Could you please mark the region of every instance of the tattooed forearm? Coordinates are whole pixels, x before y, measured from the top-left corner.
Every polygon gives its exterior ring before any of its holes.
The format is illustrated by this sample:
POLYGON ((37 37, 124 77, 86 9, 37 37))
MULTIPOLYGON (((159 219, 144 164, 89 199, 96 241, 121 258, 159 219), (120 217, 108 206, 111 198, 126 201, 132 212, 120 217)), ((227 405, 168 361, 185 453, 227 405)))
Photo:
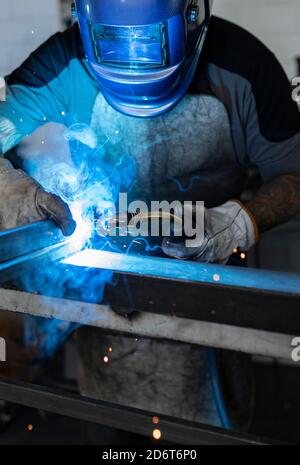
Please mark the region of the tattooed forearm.
POLYGON ((300 212, 300 170, 289 174, 281 176, 263 185, 253 198, 247 205, 247 206, 254 216, 255 218, 260 232, 264 232, 277 225, 284 223, 292 218, 300 212))

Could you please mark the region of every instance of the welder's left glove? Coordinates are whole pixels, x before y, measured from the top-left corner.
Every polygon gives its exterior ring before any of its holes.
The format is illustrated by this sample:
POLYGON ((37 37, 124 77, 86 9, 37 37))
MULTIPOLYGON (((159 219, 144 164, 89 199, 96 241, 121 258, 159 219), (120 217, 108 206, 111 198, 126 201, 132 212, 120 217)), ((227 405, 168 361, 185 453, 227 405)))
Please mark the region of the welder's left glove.
POLYGON ((71 211, 66 203, 57 196, 45 191, 37 181, 29 176, 24 171, 14 169, 10 162, 4 158, 0 158, 0 230, 3 231, 19 227, 28 224, 48 219, 54 220, 61 229, 65 236, 69 236, 74 232, 76 225, 72 217, 71 211))
POLYGON ((205 209, 204 222, 204 239, 200 246, 192 247, 186 247, 185 241, 177 243, 171 238, 165 238, 163 242, 163 251, 168 256, 180 259, 188 259, 198 261, 205 263, 216 263, 225 264, 237 248, 247 252, 258 240, 259 236, 257 225, 254 218, 247 208, 238 201, 229 201, 218 207, 210 209, 205 209))

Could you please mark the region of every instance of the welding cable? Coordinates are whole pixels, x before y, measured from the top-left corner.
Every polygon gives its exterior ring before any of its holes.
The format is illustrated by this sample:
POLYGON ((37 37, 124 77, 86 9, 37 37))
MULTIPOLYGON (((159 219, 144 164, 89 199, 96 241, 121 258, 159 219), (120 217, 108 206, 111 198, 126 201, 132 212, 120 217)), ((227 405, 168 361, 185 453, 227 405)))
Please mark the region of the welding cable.
POLYGON ((217 409, 223 428, 230 430, 234 429, 233 428, 228 412, 226 404, 224 398, 223 394, 219 375, 219 371, 217 353, 214 348, 208 348, 208 358, 209 368, 212 386, 214 398, 217 409))
POLYGON ((174 214, 162 211, 158 211, 154 212, 149 212, 129 213, 128 211, 126 215, 119 214, 105 221, 107 224, 106 229, 109 230, 109 229, 122 228, 126 227, 128 231, 132 228, 136 227, 138 223, 142 223, 144 221, 154 219, 173 221, 174 224, 176 224, 182 228, 183 220, 178 216, 174 214))
POLYGON ((182 218, 174 214, 162 211, 158 211, 156 212, 150 212, 146 213, 142 212, 133 215, 131 220, 136 226, 136 224, 145 220, 157 219, 166 220, 171 220, 175 223, 180 224, 178 225, 182 226, 182 218))

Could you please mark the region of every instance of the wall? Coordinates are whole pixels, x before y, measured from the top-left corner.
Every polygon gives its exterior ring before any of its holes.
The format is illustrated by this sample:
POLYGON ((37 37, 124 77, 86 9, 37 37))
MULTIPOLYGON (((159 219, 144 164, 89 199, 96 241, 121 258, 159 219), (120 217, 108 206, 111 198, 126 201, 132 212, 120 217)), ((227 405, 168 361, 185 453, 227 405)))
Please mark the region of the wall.
POLYGON ((267 45, 268 45, 277 56, 283 65, 289 77, 295 77, 297 68, 295 62, 295 56, 300 54, 300 0, 215 0, 214 7, 215 14, 230 20, 244 27, 252 32, 256 35, 267 45))
POLYGON ((14 69, 39 45, 52 34, 60 28, 60 16, 58 0, 0 0, 0 76, 4 76, 14 69))
MULTIPOLYGON (((290 78, 296 76, 297 68, 295 56, 300 55, 300 0, 215 0, 214 13, 246 28, 258 37, 276 54, 290 78)), ((300 273, 300 216, 283 226, 277 228, 266 234, 262 235, 257 256, 261 267, 281 271, 290 271, 300 273)))
MULTIPOLYGON (((296 55, 300 55, 300 0, 215 0, 214 10, 217 15, 224 17, 243 26, 258 36, 276 53, 291 78, 296 74, 296 67, 294 59, 296 55)), ((61 27, 61 19, 60 0, 12 0, 1 0, 0 9, 0 76, 8 73, 22 62, 28 54, 53 33, 61 27)), ((63 0, 63 4, 67 4, 67 0, 63 0)))

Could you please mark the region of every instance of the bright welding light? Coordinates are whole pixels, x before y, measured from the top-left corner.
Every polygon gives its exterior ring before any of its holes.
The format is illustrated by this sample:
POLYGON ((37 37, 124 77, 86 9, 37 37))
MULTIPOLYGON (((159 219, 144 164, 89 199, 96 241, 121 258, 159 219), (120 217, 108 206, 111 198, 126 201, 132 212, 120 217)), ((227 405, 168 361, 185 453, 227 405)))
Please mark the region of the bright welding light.
POLYGON ((120 254, 112 253, 108 252, 104 252, 92 249, 85 249, 85 250, 66 259, 62 262, 64 263, 75 266, 89 268, 100 268, 117 269, 119 264, 124 260, 124 256, 120 254))
POLYGON ((70 207, 73 217, 77 225, 76 229, 74 233, 70 239, 71 243, 78 249, 82 248, 82 247, 88 243, 91 237, 93 230, 93 222, 89 215, 84 213, 84 208, 81 202, 74 202, 70 207))

